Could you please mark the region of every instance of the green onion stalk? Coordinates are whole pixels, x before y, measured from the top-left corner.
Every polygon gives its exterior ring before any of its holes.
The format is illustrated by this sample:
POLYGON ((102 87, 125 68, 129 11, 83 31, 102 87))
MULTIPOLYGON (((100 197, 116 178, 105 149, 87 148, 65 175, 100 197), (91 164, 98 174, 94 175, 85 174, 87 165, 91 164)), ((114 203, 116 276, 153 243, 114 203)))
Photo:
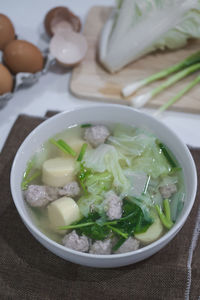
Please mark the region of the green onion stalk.
POLYGON ((77 159, 77 161, 80 161, 78 162, 82 161, 83 158, 87 148, 88 144, 86 143, 84 143, 81 148, 79 155, 77 159))
POLYGON ((199 51, 195 53, 187 57, 187 58, 180 62, 163 70, 152 75, 142 80, 137 81, 124 87, 122 90, 122 95, 125 97, 127 97, 134 93, 139 89, 142 87, 147 85, 157 80, 163 79, 164 78, 172 74, 197 63, 200 62, 200 51, 199 51))
POLYGON ((75 150, 72 149, 64 140, 60 139, 57 141, 54 139, 50 139, 49 141, 54 145, 60 149, 60 150, 66 154, 69 154, 73 156, 74 158, 77 154, 75 151, 75 150))
POLYGON ((139 108, 144 106, 148 101, 162 92, 162 91, 171 86, 180 80, 189 75, 200 69, 200 63, 195 64, 179 72, 172 76, 163 83, 157 87, 150 91, 146 93, 133 98, 131 100, 132 105, 136 108, 139 108))
POLYGON ((175 103, 185 94, 188 92, 195 86, 199 83, 200 83, 200 76, 198 76, 186 86, 173 97, 166 103, 161 106, 154 114, 155 117, 157 117, 161 115, 161 113, 162 113, 175 103))
POLYGON ((158 205, 155 206, 156 210, 161 221, 165 228, 166 227, 169 231, 174 224, 171 219, 171 215, 169 201, 170 200, 166 199, 163 201, 164 213, 162 210, 160 206, 158 205))

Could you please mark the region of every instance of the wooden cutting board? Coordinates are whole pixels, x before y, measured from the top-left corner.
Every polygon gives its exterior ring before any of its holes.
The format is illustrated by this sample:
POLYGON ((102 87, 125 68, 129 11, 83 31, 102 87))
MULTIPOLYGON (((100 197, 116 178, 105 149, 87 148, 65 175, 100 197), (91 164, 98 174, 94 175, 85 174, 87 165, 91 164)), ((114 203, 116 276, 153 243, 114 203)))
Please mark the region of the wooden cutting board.
MULTIPOLYGON (((129 105, 130 101, 122 97, 120 93, 122 87, 132 82, 145 78, 145 77, 172 65, 180 61, 189 55, 200 49, 200 41, 190 41, 186 47, 180 50, 174 51, 167 51, 163 52, 159 51, 144 57, 129 65, 119 72, 114 74, 110 74, 99 64, 97 59, 98 43, 101 30, 107 19, 111 11, 112 7, 105 7, 93 7, 89 12, 84 29, 84 33, 88 41, 89 47, 87 54, 83 62, 76 67, 73 71, 70 83, 70 89, 73 94, 78 97, 107 102, 119 103, 129 105)), ((200 84, 191 90, 188 94, 181 98, 171 109, 185 112, 200 113, 200 84)), ((147 104, 148 107, 155 108, 159 107, 172 97, 194 78, 198 75, 195 73, 182 80, 153 99, 147 104)), ((161 81, 152 84, 138 91, 136 95, 143 93, 154 87, 159 85, 161 81)))

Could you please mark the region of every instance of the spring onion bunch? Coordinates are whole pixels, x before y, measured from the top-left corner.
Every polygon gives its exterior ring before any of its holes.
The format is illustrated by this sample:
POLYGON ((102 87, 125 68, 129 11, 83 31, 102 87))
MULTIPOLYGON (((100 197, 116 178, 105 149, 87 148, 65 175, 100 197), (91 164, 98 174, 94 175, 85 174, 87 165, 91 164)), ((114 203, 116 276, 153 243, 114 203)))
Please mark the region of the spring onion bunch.
POLYGON ((131 100, 132 105, 136 108, 139 108, 145 105, 149 100, 153 98, 159 94, 164 90, 177 82, 187 76, 195 72, 195 71, 200 70, 200 63, 196 63, 198 64, 191 65, 190 67, 186 68, 183 70, 170 77, 164 82, 160 85, 152 90, 146 93, 133 98, 131 100))
POLYGON ((139 89, 142 87, 147 85, 151 83, 164 78, 176 72, 180 71, 193 65, 200 62, 200 51, 197 52, 189 56, 180 62, 167 68, 148 77, 142 80, 134 82, 126 86, 122 89, 122 95, 125 97, 129 96, 134 93, 139 89))
POLYGON ((200 83, 200 76, 198 76, 193 80, 186 86, 173 97, 166 103, 161 106, 155 113, 154 116, 158 116, 167 109, 179 100, 182 96, 188 92, 195 86, 199 83, 200 83))

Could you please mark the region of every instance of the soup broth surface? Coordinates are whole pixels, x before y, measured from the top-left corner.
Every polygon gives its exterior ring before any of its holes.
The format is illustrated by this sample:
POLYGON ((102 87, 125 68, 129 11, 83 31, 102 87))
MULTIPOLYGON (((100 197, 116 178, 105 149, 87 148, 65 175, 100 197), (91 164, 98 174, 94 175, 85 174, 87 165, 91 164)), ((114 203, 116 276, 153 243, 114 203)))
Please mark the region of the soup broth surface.
POLYGON ((32 219, 41 232, 56 242, 74 250, 96 254, 112 254, 133 251, 157 240, 173 226, 184 205, 185 189, 182 169, 172 152, 152 133, 145 129, 119 124, 110 124, 102 125, 84 124, 71 127, 56 135, 37 148, 34 155, 27 164, 22 183, 25 200, 32 219))

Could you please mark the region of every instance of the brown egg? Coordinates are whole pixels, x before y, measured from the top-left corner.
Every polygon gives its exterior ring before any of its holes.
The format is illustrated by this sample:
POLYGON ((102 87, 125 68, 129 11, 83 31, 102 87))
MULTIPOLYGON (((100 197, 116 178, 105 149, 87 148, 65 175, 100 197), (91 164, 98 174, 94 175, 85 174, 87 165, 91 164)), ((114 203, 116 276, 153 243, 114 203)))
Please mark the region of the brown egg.
POLYGON ((13 78, 11 74, 7 68, 3 65, 0 62, 0 95, 2 95, 6 93, 11 92, 13 87, 13 78))
POLYGON ((8 42, 9 42, 15 39, 15 31, 13 26, 9 18, 6 16, 2 14, 0 14, 0 50, 3 50, 8 42))
POLYGON ((52 36, 53 34, 53 26, 57 25, 59 22, 66 21, 71 24, 74 31, 79 32, 81 28, 81 23, 79 17, 78 17, 71 12, 67 7, 61 7, 63 6, 59 7, 56 7, 52 9, 46 14, 44 22, 45 29, 49 36, 52 36))
POLYGON ((44 63, 42 54, 38 48, 34 45, 33 44, 23 40, 15 40, 13 41, 12 41, 5 47, 3 55, 3 59, 6 65, 10 70, 11 72, 15 74, 20 72, 24 72, 33 73, 40 71, 43 67, 43 63, 44 63))

